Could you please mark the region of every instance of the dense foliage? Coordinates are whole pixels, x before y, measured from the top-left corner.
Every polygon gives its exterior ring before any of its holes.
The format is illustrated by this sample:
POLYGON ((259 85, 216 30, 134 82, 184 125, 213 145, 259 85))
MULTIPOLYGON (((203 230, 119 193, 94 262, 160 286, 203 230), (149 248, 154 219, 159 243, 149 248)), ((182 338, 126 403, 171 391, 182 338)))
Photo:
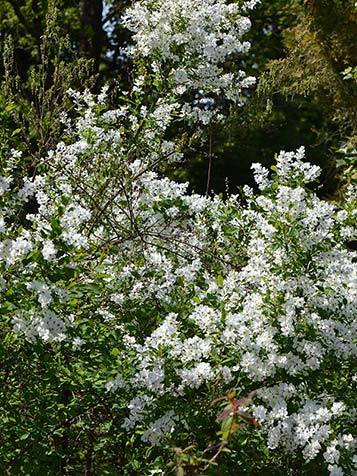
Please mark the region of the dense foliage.
MULTIPOLYGON (((321 168, 305 161, 305 149, 277 154, 271 171, 256 162, 252 166, 256 189, 245 186, 239 194, 215 195, 189 193, 189 185, 169 179, 166 172, 181 166, 188 151, 199 151, 202 138, 226 127, 230 112, 248 108, 255 80, 245 63, 251 44, 246 40, 257 1, 230 3, 223 0, 142 0, 126 10, 121 26, 130 30, 134 43, 126 52, 132 65, 132 85, 113 101, 108 86, 96 93, 65 87, 61 77, 66 64, 61 55, 48 56, 50 67, 36 70, 34 86, 47 77, 51 86, 47 92, 42 89, 42 105, 56 96, 54 118, 34 114, 26 126, 21 104, 14 112, 3 110, 5 129, 0 166, 0 247, 1 377, 0 468, 3 475, 154 475, 233 474, 262 475, 353 475, 357 472, 356 439, 356 254, 346 247, 356 236, 356 191, 350 184, 338 206, 324 201, 316 194, 321 168), (20 142, 16 118, 26 139, 20 142), (56 87, 67 89, 63 98, 56 87)), ((78 60, 75 73, 79 82, 87 67, 78 60)), ((41 50, 45 59, 54 43, 41 50)))

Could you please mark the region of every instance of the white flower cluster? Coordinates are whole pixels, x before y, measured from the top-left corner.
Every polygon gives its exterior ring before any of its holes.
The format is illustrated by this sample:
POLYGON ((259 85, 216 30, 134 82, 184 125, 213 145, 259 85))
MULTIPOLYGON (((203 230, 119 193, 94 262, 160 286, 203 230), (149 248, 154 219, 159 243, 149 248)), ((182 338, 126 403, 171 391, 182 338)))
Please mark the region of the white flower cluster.
MULTIPOLYGON (((337 417, 342 415, 345 409, 343 403, 339 402, 332 403, 329 397, 321 398, 322 402, 310 400, 301 401, 299 412, 289 414, 287 406, 291 398, 302 393, 291 384, 281 384, 272 387, 259 390, 258 394, 264 405, 255 406, 253 413, 258 420, 267 427, 270 427, 268 441, 269 448, 274 449, 280 445, 292 452, 301 447, 303 456, 307 462, 313 459, 319 454, 327 440, 331 438, 332 428, 331 422, 337 417)), ((327 446, 324 456, 327 463, 338 463, 336 440, 331 440, 327 446)), ((344 446, 349 450, 356 446, 356 441, 350 434, 342 436, 343 441, 348 440, 349 444, 344 446)))
MULTIPOLYGON (((5 205, 2 209, 2 221, 0 247, 0 269, 2 300, 6 302, 10 294, 12 303, 11 323, 15 332, 22 333, 28 341, 35 341, 38 337, 44 341, 62 341, 68 338, 66 329, 72 324, 68 310, 65 310, 69 297, 66 289, 69 284, 66 274, 71 267, 73 248, 78 252, 87 242, 85 234, 80 232, 81 225, 89 220, 91 213, 78 203, 78 197, 67 195, 71 188, 66 187, 66 193, 58 189, 56 183, 49 177, 38 176, 34 178, 24 177, 18 191, 6 187, 5 205), (37 208, 36 213, 27 213, 25 217, 26 228, 17 218, 25 210, 31 198, 36 200, 37 208), (51 274, 59 276, 52 282, 51 274), (64 313, 58 313, 58 306, 64 313)), ((4 182, 10 184, 15 181, 8 176, 4 182)))
POLYGON ((151 446, 156 446, 174 430, 175 421, 178 418, 175 416, 173 411, 168 411, 160 418, 153 423, 150 428, 143 433, 142 438, 143 442, 149 442, 151 446))
MULTIPOLYGON (((192 296, 178 312, 167 314, 142 344, 138 344, 134 336, 127 335, 125 340, 137 353, 136 370, 130 382, 131 391, 135 388, 152 398, 153 408, 161 408, 161 402, 173 392, 178 398, 178 414, 180 397, 205 384, 220 381, 226 384, 236 377, 246 375, 247 382, 255 382, 259 390, 257 398, 263 403, 255 407, 254 413, 267 432, 269 448, 283 446, 292 452, 301 447, 304 458, 309 461, 328 448, 333 434, 333 424, 343 413, 352 411, 331 395, 323 397, 314 391, 321 383, 318 376, 330 367, 338 369, 340 361, 349 362, 357 356, 355 341, 357 326, 354 317, 357 311, 355 254, 342 248, 336 209, 303 188, 304 184, 316 179, 317 168, 303 162, 303 149, 294 154, 280 153, 275 180, 269 179, 265 170, 255 165, 257 180, 265 194, 247 197, 249 207, 243 208, 234 196, 226 203, 196 196, 187 197, 184 186, 171 183, 166 179, 144 178, 145 187, 137 212, 143 214, 150 240, 143 265, 128 265, 110 285, 117 291, 121 285, 121 303, 131 309, 138 302, 148 302, 154 299, 166 309, 177 309, 182 298, 177 293, 178 285, 185 296, 192 296), (224 261, 215 260, 212 266, 203 265, 204 257, 213 244, 218 245, 217 256, 224 261), (246 256, 237 271, 234 267, 237 246, 246 256), (178 212, 169 212, 170 208, 181 209, 181 223, 174 222, 178 212), (289 412, 290 401, 299 409, 293 413, 289 412), (185 333, 193 327, 197 331, 195 336, 185 333), (236 243, 231 241, 233 236, 241 239, 236 243), (182 221, 184 208, 187 218, 182 221), (305 383, 311 378, 310 387, 305 383)), ((138 419, 136 415, 129 414, 129 420, 138 419)))
POLYGON ((255 78, 247 75, 243 70, 227 69, 227 64, 248 52, 250 43, 241 39, 251 26, 250 19, 241 14, 254 7, 257 2, 246 2, 240 7, 235 3, 224 0, 179 0, 175 1, 151 0, 143 0, 134 3, 126 12, 123 18, 123 24, 134 33, 135 44, 132 51, 137 58, 149 59, 154 73, 163 77, 169 77, 173 82, 175 91, 178 96, 188 93, 196 94, 198 98, 193 103, 187 102, 181 113, 192 120, 207 123, 214 117, 215 97, 220 99, 224 98, 241 104, 243 100, 242 90, 255 84, 255 78))
POLYGON ((12 322, 14 332, 22 333, 28 341, 33 342, 38 338, 42 339, 44 341, 61 341, 66 339, 66 326, 65 322, 49 309, 48 309, 36 315, 31 311, 21 314, 17 314, 13 317, 12 322))

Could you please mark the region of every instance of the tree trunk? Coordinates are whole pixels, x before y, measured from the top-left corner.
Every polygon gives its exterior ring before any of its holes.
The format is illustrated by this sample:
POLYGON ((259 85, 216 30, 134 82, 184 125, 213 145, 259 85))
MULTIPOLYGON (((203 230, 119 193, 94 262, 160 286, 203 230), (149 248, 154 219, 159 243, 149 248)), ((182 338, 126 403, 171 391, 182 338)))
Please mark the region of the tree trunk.
POLYGON ((104 34, 102 24, 102 0, 79 0, 79 10, 81 26, 80 47, 80 51, 83 56, 94 60, 96 70, 98 69, 100 57, 102 51, 104 34))

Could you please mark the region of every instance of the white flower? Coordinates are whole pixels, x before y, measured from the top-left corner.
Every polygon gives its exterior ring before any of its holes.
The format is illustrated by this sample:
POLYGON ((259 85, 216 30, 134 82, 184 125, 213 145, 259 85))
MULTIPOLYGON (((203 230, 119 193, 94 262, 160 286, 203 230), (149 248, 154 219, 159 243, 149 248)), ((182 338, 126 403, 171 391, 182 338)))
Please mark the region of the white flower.
POLYGON ((46 261, 53 261, 56 257, 56 249, 54 243, 50 240, 44 240, 42 246, 42 254, 43 256, 46 261))
POLYGON ((342 468, 341 468, 336 465, 328 465, 329 476, 343 476, 344 473, 343 472, 342 468))
POLYGON ((0 176, 0 194, 2 194, 10 189, 10 185, 12 181, 11 177, 6 177, 0 176))
POLYGON ((151 446, 157 446, 161 441, 165 437, 174 430, 175 422, 177 418, 172 410, 170 410, 161 417, 152 423, 149 428, 143 434, 141 438, 143 442, 149 442, 151 446))

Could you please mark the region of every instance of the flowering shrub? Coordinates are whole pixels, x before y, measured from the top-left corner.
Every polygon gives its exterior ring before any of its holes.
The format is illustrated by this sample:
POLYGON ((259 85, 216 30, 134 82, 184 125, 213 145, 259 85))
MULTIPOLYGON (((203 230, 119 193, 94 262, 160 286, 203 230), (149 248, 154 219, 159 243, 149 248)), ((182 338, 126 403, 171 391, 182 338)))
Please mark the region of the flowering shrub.
MULTIPOLYGON (((355 384, 353 365, 355 357, 356 267, 353 261, 354 254, 343 248, 343 242, 351 236, 356 213, 351 201, 343 211, 339 211, 303 187, 318 176, 318 168, 303 162, 303 149, 294 154, 280 153, 272 180, 261 166, 253 166, 261 192, 257 196, 245 189, 245 205, 237 195, 225 200, 186 194, 186 185, 173 183, 151 171, 139 170, 133 165, 132 178, 107 207, 106 213, 92 221, 90 206, 63 181, 56 185, 40 176, 13 192, 9 177, 2 178, 2 197, 6 204, 2 230, 2 288, 8 304, 14 331, 23 333, 31 341, 38 337, 45 341, 71 339, 73 346, 79 346, 85 337, 76 333, 76 304, 80 303, 79 288, 87 286, 93 302, 89 311, 116 327, 118 376, 105 385, 109 391, 119 390, 128 397, 128 414, 121 424, 126 431, 139 431, 143 441, 151 445, 160 445, 195 426, 196 396, 206 387, 208 401, 232 387, 238 387, 243 396, 252 390, 257 391, 249 410, 260 425, 260 431, 267 435, 267 446, 272 449, 281 445, 288 451, 302 450, 307 462, 322 452, 332 474, 339 474, 339 466, 349 468, 354 447, 353 431, 355 420, 353 393, 346 388, 336 392, 332 384, 341 372, 351 385, 355 384), (25 228, 5 224, 33 194, 38 204, 38 211, 25 218, 32 225, 25 228), (99 291, 91 295, 90 286, 99 291)), ((64 157, 74 148, 71 144, 56 154, 64 157)))
POLYGON ((133 90, 145 90, 145 86, 150 96, 155 96, 156 89, 161 97, 165 96, 165 103, 171 103, 175 99, 174 105, 181 116, 191 121, 206 124, 213 121, 222 121, 225 117, 218 112, 224 100, 240 104, 244 102, 243 90, 255 84, 255 78, 247 75, 242 68, 237 68, 237 63, 250 47, 250 43, 241 39, 250 28, 251 22, 244 14, 257 4, 258 0, 243 3, 229 2, 222 0, 185 0, 179 1, 147 0, 136 2, 125 14, 123 24, 134 33, 133 38, 136 42, 129 52, 135 57, 138 73, 133 90))
MULTIPOLYGON (((21 154, 13 150, 1 168, 0 263, 3 320, 27 342, 54 349, 69 368, 80 369, 78 380, 71 381, 72 399, 87 381, 82 368, 92 352, 101 374, 91 389, 100 387, 101 397, 113 406, 112 420, 120 418, 116 438, 125 443, 141 440, 139 458, 157 446, 162 459, 149 462, 145 471, 170 472, 166 448, 176 447, 172 469, 201 472, 212 466, 229 446, 240 448, 245 437, 258 439, 268 456, 273 449, 294 455, 301 452, 301 461, 327 468, 331 476, 356 472, 356 414, 354 398, 356 351, 356 256, 344 244, 355 236, 356 198, 352 189, 342 210, 320 199, 309 185, 318 179, 320 169, 304 161, 304 148, 292 153, 280 152, 272 173, 255 163, 253 167, 258 193, 246 187, 241 195, 232 195, 226 199, 187 193, 188 185, 176 183, 163 176, 159 165, 183 159, 179 141, 168 140, 167 131, 174 120, 183 118, 188 107, 201 111, 187 93, 223 95, 232 100, 243 84, 224 72, 223 63, 234 54, 248 49, 240 39, 248 24, 236 5, 217 1, 141 2, 129 10, 124 21, 136 34, 135 54, 150 64, 116 110, 105 109, 105 90, 97 97, 71 91, 78 117, 63 117, 66 140, 49 153, 31 177, 20 174, 21 154), (146 81, 155 76, 156 98, 145 98, 146 81)), ((67 418, 67 431, 80 418, 67 418)), ((208 115, 201 123, 214 120, 208 115)), ((250 1, 242 9, 254 6, 250 1)))
POLYGON ((225 71, 223 65, 233 57, 248 51, 250 47, 249 41, 241 41, 242 37, 250 28, 251 24, 249 19, 241 14, 246 10, 255 6, 246 4, 241 7, 236 3, 228 3, 223 0, 209 0, 204 2, 195 0, 185 0, 176 2, 150 1, 136 2, 124 17, 124 24, 134 32, 135 45, 132 52, 139 57, 150 59, 149 67, 156 73, 163 75, 168 74, 172 79, 177 93, 181 95, 188 90, 201 90, 215 95, 225 93, 230 99, 238 100, 241 88, 254 84, 256 78, 246 77, 244 71, 236 71, 229 73, 225 71))

